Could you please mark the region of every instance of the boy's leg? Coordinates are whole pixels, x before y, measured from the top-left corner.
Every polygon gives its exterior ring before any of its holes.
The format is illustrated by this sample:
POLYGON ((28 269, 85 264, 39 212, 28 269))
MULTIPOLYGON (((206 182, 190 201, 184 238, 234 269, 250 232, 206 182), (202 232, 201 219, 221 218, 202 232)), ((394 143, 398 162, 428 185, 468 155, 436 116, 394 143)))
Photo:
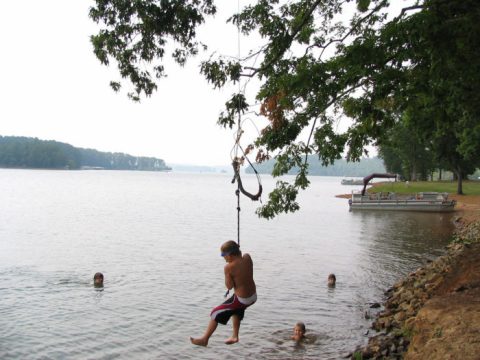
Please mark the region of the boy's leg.
POLYGON ((207 346, 210 337, 214 332, 219 324, 216 321, 211 319, 204 334, 201 338, 197 338, 195 339, 191 337, 190 338, 191 342, 196 345, 203 346, 207 346))
POLYGON ((240 317, 237 315, 232 315, 232 328, 233 326, 232 332, 232 336, 228 339, 224 342, 229 345, 232 344, 236 343, 240 340, 239 339, 240 317))

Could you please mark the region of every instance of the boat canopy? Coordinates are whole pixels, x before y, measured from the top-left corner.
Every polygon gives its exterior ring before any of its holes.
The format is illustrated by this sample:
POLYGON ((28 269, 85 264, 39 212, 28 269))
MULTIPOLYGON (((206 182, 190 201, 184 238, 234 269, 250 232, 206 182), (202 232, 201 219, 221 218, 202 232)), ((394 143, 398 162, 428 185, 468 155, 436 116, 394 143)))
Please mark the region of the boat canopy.
POLYGON ((395 180, 397 176, 396 174, 384 173, 374 173, 370 175, 363 178, 363 182, 364 186, 362 192, 362 196, 364 196, 366 191, 366 188, 368 184, 372 179, 377 178, 395 178, 395 180))

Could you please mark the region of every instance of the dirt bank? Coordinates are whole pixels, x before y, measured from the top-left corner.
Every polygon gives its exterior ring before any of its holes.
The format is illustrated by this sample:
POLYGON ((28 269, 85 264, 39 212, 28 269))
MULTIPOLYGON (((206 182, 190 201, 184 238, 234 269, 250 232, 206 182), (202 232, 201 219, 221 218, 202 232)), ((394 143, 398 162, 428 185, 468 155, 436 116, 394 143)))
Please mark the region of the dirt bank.
POLYGON ((457 200, 455 219, 456 230, 454 236, 456 241, 449 246, 446 254, 418 269, 396 284, 385 293, 386 297, 384 308, 372 325, 379 333, 369 339, 368 345, 364 348, 358 349, 351 355, 351 359, 460 359, 480 359, 480 196, 450 196, 457 200))

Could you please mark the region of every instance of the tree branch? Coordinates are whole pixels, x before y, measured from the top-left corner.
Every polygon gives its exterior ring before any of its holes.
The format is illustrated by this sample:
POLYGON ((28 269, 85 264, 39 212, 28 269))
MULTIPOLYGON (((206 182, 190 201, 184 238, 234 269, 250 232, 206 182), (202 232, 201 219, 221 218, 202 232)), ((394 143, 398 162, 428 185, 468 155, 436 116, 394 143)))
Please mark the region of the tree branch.
POLYGON ((392 20, 392 21, 396 22, 397 21, 401 18, 402 18, 404 14, 408 11, 419 9, 423 9, 424 7, 424 5, 415 5, 410 7, 402 8, 402 9, 399 15, 392 20))
POLYGON ((368 19, 379 10, 388 2, 384 1, 380 3, 366 15, 362 18, 359 19, 343 37, 339 39, 331 39, 326 45, 322 46, 317 46, 322 49, 321 53, 319 57, 320 59, 322 58, 325 51, 329 46, 335 43, 343 43, 364 21, 368 19))
MULTIPOLYGON (((328 102, 322 111, 323 112, 325 111, 336 102, 352 92, 358 88, 363 86, 368 80, 369 79, 364 79, 366 80, 362 81, 356 85, 348 89, 343 92, 338 96, 333 97, 330 102, 328 102)), ((307 148, 310 146, 310 142, 313 135, 313 133, 316 127, 316 123, 318 119, 318 115, 314 121, 312 125, 308 139, 306 146, 307 148)), ((308 154, 306 154, 305 157, 304 164, 306 164, 308 160, 308 154)))
POLYGON ((281 58, 285 52, 285 51, 289 49, 291 45, 291 43, 295 37, 301 30, 308 20, 316 8, 323 0, 317 0, 306 13, 301 22, 292 33, 288 35, 287 39, 289 43, 284 45, 282 51, 279 52, 275 57, 259 68, 256 69, 251 73, 250 78, 269 67, 281 58))

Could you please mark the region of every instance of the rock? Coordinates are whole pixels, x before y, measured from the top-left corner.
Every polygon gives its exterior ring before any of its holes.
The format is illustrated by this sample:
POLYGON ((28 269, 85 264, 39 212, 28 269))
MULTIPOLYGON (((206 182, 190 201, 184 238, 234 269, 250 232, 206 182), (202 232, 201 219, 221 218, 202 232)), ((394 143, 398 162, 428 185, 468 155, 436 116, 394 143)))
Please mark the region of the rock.
POLYGON ((421 298, 425 291, 425 287, 422 288, 424 289, 417 289, 414 291, 414 295, 412 301, 413 302, 418 302, 418 299, 421 298))
POLYGON ((391 316, 393 313, 393 311, 389 309, 387 310, 386 310, 379 314, 380 319, 381 318, 391 316))
MULTIPOLYGON (((417 312, 416 308, 412 306, 410 306, 405 312, 406 318, 409 318, 415 316, 417 312)), ((404 318, 403 320, 405 320, 404 318)))
MULTIPOLYGON (((405 321, 404 326, 407 330, 409 330, 413 329, 414 321, 415 323, 415 319, 416 318, 412 317, 410 318, 409 318, 405 321)), ((406 341, 406 339, 403 340, 406 341)))
POLYGON ((413 292, 409 290, 407 290, 403 292, 400 297, 400 302, 404 302, 411 299, 413 295, 413 292))
POLYGON ((418 282, 417 280, 414 284, 414 288, 417 289, 423 289, 424 287, 424 282, 420 280, 418 282))
POLYGON ((430 283, 426 283, 428 284, 425 284, 425 288, 427 291, 431 291, 434 287, 434 284, 430 283))
POLYGON ((406 315, 405 312, 401 311, 394 315, 394 319, 398 322, 402 322, 406 319, 406 315))

